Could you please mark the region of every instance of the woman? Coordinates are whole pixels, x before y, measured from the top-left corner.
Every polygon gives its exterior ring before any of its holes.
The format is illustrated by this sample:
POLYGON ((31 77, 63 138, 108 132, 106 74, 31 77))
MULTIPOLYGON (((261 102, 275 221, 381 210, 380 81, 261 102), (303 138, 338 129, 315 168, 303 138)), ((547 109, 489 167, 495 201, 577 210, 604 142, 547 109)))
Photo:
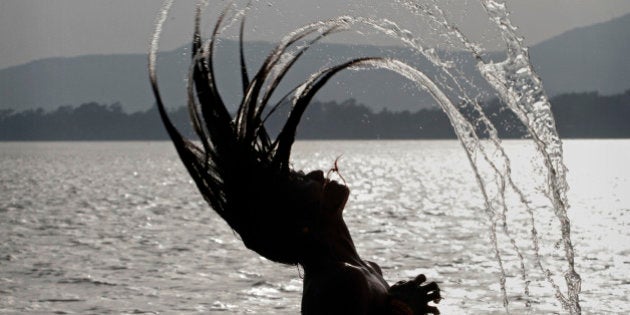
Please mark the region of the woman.
POLYGON ((203 48, 199 29, 200 11, 198 9, 192 46, 193 58, 189 83, 189 107, 193 126, 201 141, 201 147, 183 137, 169 120, 158 90, 155 68, 156 42, 152 47, 150 55, 150 78, 160 115, 180 157, 204 198, 241 238, 246 247, 275 262, 302 266, 305 272, 302 305, 302 314, 439 314, 437 308, 426 304, 431 301, 438 302, 441 297, 436 282, 421 286, 426 279, 422 274, 409 282, 400 282, 391 287, 385 281, 378 266, 359 257, 342 215, 350 190, 339 182, 327 180, 321 170, 306 174, 291 169, 289 163, 291 148, 301 116, 316 92, 336 73, 349 67, 358 67, 385 59, 375 58, 356 59, 319 72, 298 88, 287 120, 274 142, 269 136, 264 125, 265 120, 285 99, 266 109, 273 92, 288 70, 310 45, 305 45, 292 55, 285 53, 290 45, 312 34, 319 34, 310 44, 341 27, 340 20, 306 26, 294 32, 277 46, 250 81, 243 57, 242 39, 244 20, 241 24, 240 52, 243 98, 234 119, 229 114, 217 90, 212 60, 214 44, 225 14, 219 17, 210 41, 203 48))

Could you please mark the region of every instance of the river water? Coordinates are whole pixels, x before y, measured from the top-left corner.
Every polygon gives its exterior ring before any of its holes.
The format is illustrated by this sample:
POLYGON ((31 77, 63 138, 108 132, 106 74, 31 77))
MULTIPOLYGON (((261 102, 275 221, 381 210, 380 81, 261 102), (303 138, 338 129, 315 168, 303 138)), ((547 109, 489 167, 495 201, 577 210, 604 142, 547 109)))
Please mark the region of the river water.
MULTIPOLYGON (((244 249, 237 237, 202 200, 178 159, 170 142, 50 142, 42 143, 0 143, 0 313, 76 314, 285 313, 298 313, 301 294, 301 270, 271 263, 244 249)), ((498 278, 499 271, 490 242, 488 224, 482 216, 483 201, 466 155, 457 141, 317 141, 296 143, 293 156, 295 169, 330 169, 336 156, 342 155, 338 165, 352 192, 344 214, 361 255, 380 264, 388 281, 393 282, 423 273, 440 283, 445 298, 439 305, 443 314, 504 314, 498 278)), ((567 140, 563 142, 568 173, 572 236, 576 253, 576 268, 582 277, 581 305, 585 314, 630 313, 630 228, 630 168, 630 140, 567 140)), ((563 311, 536 271, 531 269, 531 298, 523 297, 518 277, 508 275, 507 282, 512 313, 551 314, 563 311), (531 310, 524 305, 529 298, 531 310)), ((535 148, 527 141, 503 141, 513 161, 513 177, 526 187, 525 194, 534 196, 539 188, 527 181, 541 176, 529 167, 535 148)), ((557 244, 541 249, 544 262, 560 271, 565 266, 557 244)), ((542 208, 537 213, 541 238, 559 228, 542 208)), ((504 260, 508 273, 513 263, 507 253, 504 260)), ((527 244, 527 238, 516 233, 516 243, 527 244)))

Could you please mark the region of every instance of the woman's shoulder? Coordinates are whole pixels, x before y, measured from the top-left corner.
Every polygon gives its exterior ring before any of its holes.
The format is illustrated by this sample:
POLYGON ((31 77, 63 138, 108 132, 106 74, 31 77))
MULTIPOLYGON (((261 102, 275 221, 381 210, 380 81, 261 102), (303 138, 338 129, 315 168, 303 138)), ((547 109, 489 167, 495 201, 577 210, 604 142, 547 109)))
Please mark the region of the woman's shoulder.
POLYGON ((304 280, 305 292, 308 291, 322 295, 331 295, 334 293, 341 295, 359 295, 367 286, 368 282, 368 278, 365 270, 360 267, 345 263, 335 263, 319 268, 314 272, 307 272, 304 280))

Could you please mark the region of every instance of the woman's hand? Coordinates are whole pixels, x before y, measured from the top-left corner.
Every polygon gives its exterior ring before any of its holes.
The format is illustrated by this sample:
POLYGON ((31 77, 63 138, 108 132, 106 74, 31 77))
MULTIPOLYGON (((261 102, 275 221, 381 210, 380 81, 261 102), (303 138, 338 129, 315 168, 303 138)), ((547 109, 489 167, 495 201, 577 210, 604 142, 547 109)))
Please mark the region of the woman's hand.
POLYGON ((431 301, 437 304, 441 299, 440 290, 436 282, 432 282, 425 285, 420 285, 426 281, 426 277, 422 274, 410 281, 400 281, 390 287, 389 292, 391 305, 393 314, 402 315, 439 314, 437 307, 427 305, 431 301))

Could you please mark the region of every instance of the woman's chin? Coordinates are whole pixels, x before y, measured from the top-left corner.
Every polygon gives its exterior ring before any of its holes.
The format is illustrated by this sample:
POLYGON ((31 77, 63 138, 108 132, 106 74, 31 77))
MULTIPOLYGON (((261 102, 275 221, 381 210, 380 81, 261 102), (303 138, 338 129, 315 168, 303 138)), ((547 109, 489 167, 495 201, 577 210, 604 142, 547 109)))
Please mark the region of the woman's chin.
POLYGON ((347 186, 340 184, 335 181, 331 181, 326 183, 324 190, 324 202, 327 209, 333 210, 336 212, 341 212, 345 206, 350 192, 347 186))

